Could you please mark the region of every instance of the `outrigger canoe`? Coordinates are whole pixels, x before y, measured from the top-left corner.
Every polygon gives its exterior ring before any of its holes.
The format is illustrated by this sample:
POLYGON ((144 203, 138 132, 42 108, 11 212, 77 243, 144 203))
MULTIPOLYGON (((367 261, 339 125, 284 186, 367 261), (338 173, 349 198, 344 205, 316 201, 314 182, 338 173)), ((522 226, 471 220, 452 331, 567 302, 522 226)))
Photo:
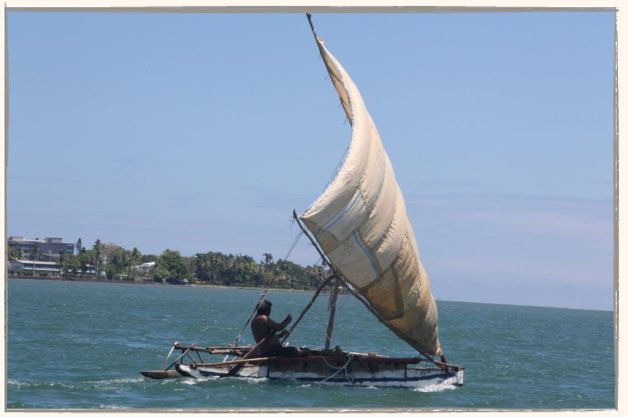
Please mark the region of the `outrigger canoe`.
POLYGON ((348 120, 352 127, 351 142, 341 168, 323 194, 300 217, 294 211, 294 218, 319 254, 330 272, 290 330, 290 335, 324 287, 329 285, 332 289, 330 304, 331 308, 324 349, 310 350, 309 356, 293 358, 259 357, 255 347, 237 347, 237 341, 231 346, 219 348, 203 348, 174 344, 167 358, 176 350, 183 353, 168 366, 156 371, 143 371, 142 375, 152 378, 188 377, 197 378, 261 378, 376 386, 415 387, 444 383, 459 386, 463 384, 464 367, 447 363, 438 336, 438 313, 426 271, 420 259, 416 239, 406 211, 404 200, 388 157, 374 123, 356 86, 339 62, 328 50, 314 28, 309 14, 308 19, 321 56, 348 120), (336 299, 340 285, 358 299, 380 322, 417 351, 418 356, 397 358, 371 353, 344 352, 339 348, 329 349, 333 328, 336 299), (201 355, 223 354, 223 361, 205 361, 201 355))

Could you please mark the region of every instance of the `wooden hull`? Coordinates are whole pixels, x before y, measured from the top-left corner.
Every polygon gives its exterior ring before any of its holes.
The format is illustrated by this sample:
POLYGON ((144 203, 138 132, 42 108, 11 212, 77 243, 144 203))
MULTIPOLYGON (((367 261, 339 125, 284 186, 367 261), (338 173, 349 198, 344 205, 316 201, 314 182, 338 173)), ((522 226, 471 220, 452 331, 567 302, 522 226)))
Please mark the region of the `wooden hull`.
POLYGON ((183 377, 184 375, 175 370, 152 370, 150 371, 142 371, 140 372, 143 376, 154 379, 167 379, 183 377))
MULTIPOLYGON (((354 357, 340 361, 336 358, 314 357, 305 357, 301 358, 276 358, 257 363, 247 363, 232 377, 274 380, 290 380, 306 382, 332 383, 337 384, 360 386, 379 386, 415 388, 443 384, 458 386, 463 386, 464 368, 459 366, 448 366, 444 369, 437 367, 421 367, 411 364, 406 361, 393 358, 379 358, 375 360, 354 357)), ((176 369, 180 374, 200 379, 224 376, 233 365, 213 363, 211 364, 177 364, 176 369)))

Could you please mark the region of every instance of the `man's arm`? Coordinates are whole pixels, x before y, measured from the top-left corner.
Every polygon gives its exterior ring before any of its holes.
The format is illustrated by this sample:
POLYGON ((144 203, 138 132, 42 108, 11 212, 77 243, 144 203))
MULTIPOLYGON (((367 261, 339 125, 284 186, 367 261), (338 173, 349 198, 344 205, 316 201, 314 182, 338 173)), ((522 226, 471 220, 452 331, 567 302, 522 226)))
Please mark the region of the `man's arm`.
POLYGON ((274 331, 279 331, 284 329, 292 320, 292 316, 288 315, 282 322, 278 323, 266 316, 264 321, 266 325, 267 328, 274 331))

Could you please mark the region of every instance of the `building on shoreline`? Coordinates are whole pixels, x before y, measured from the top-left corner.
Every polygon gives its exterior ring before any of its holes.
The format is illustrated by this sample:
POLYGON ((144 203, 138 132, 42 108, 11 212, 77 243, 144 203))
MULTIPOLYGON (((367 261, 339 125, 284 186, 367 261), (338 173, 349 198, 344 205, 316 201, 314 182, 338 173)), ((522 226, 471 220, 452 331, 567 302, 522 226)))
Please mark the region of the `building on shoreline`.
POLYGON ((21 259, 17 260, 9 261, 8 265, 8 269, 10 272, 19 271, 32 271, 38 273, 46 272, 49 273, 59 273, 60 269, 56 262, 40 261, 34 261, 21 259))
POLYGON ((155 266, 157 262, 148 262, 140 265, 133 266, 133 268, 136 272, 141 273, 147 273, 151 271, 155 266))
POLYGON ((26 239, 22 237, 14 236, 10 236, 8 239, 8 246, 20 249, 23 257, 28 257, 35 247, 41 257, 50 261, 56 261, 60 256, 60 252, 62 251, 68 254, 74 254, 75 248, 75 244, 73 243, 63 242, 63 238, 52 237, 48 237, 42 240, 40 239, 26 239))
MULTIPOLYGON (((8 261, 8 269, 9 273, 20 271, 31 271, 35 273, 59 273, 61 272, 59 264, 53 261, 35 261, 23 259, 16 260, 8 261)), ((95 266, 87 265, 84 274, 87 275, 96 275, 96 270, 95 266)))

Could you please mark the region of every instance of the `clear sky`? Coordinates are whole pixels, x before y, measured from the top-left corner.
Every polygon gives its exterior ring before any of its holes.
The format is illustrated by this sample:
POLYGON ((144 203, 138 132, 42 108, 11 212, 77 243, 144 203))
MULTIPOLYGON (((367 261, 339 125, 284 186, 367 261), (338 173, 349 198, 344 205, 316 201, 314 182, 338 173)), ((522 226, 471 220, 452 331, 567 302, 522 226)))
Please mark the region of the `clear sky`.
MULTIPOLYGON (((350 128, 320 58, 304 14, 236 14, 66 13, 8 12, 9 75, 9 137, 7 179, 7 234, 29 238, 59 237, 90 246, 98 239, 156 255, 169 248, 188 256, 207 251, 249 255, 260 261, 264 252, 284 259, 299 230, 290 220, 293 208, 302 213, 323 191, 349 144, 350 128)), ((546 13, 343 14, 314 14, 316 30, 356 83, 379 130, 403 193, 435 298, 447 300, 611 310, 613 306, 613 111, 614 13, 546 13)), ((304 265, 319 261, 315 251, 303 237, 288 259, 304 265)))

